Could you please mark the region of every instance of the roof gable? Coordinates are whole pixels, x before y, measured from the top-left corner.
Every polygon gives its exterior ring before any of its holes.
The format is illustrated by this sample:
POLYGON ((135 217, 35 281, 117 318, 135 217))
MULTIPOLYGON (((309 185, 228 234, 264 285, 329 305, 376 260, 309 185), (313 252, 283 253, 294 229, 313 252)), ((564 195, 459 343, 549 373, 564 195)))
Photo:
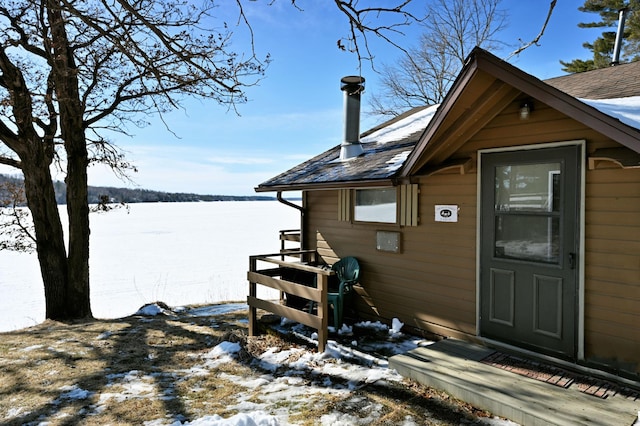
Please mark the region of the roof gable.
MULTIPOLYGON (((437 113, 426 129, 416 147, 403 166, 399 178, 408 177, 416 173, 427 164, 438 164, 445 160, 501 111, 523 94, 541 102, 577 121, 603 134, 636 152, 640 152, 640 131, 631 125, 622 123, 617 116, 608 115, 596 108, 603 108, 603 104, 593 101, 590 105, 530 75, 480 48, 476 48, 469 57, 465 66, 451 88, 437 113)), ((625 108, 617 105, 619 112, 625 113, 625 108)))

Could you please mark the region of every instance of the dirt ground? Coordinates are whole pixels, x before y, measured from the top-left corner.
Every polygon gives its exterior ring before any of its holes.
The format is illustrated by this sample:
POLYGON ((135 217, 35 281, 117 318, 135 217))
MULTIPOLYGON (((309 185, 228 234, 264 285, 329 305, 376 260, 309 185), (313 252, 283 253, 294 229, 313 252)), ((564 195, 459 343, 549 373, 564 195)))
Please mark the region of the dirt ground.
MULTIPOLYGON (((261 395, 248 395, 245 385, 230 377, 241 377, 248 382, 266 375, 255 359, 274 346, 283 350, 296 346, 313 353, 315 349, 282 335, 272 333, 253 338, 247 338, 247 311, 241 311, 208 317, 192 316, 187 310, 173 315, 135 316, 111 320, 98 320, 69 324, 47 321, 35 327, 0 334, 0 425, 35 425, 45 422, 49 425, 81 425, 170 424, 176 420, 186 422, 215 414, 227 418, 239 412, 239 398, 258 401, 261 395), (222 341, 239 343, 241 348, 233 362, 220 363, 213 371, 200 374, 203 357, 222 341), (146 378, 141 381, 126 381, 133 376, 146 378)), ((366 407, 375 404, 379 411, 378 420, 368 424, 381 425, 404 424, 409 417, 415 424, 436 425, 480 424, 489 419, 489 414, 438 391, 407 381, 397 383, 367 384, 352 390, 348 396, 339 396, 334 393, 316 393, 312 403, 273 402, 273 410, 285 409, 292 424, 313 425, 325 414, 343 413, 366 416, 366 407)), ((309 372, 309 377, 303 377, 301 387, 324 382, 341 383, 338 377, 320 377, 309 372)))

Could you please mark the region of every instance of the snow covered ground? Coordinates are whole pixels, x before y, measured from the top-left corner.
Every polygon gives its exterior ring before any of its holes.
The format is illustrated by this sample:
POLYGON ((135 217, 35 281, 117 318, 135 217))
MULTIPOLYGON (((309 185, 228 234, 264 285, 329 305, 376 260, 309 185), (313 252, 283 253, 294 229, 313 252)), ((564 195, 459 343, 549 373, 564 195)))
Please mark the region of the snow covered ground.
MULTIPOLYGON (((403 335, 400 330, 403 324, 395 319, 391 328, 378 322, 365 322, 357 324, 360 328, 368 328, 384 337, 374 344, 376 350, 362 350, 330 340, 324 354, 298 346, 285 349, 270 347, 251 362, 256 374, 239 376, 225 372, 224 364, 236 362, 242 349, 239 342, 222 341, 204 354, 199 354, 194 366, 186 371, 172 372, 174 381, 185 381, 191 376, 219 375, 243 389, 234 396, 236 404, 227 408, 238 413, 226 418, 216 414, 203 416, 189 421, 179 415, 145 422, 144 426, 214 426, 218 425, 237 426, 271 426, 297 424, 288 418, 296 407, 319 403, 329 396, 343 402, 342 409, 336 408, 313 422, 319 425, 367 425, 379 422, 383 407, 357 394, 358 390, 368 386, 387 386, 400 383, 403 379, 394 370, 390 370, 385 358, 371 353, 400 353, 431 342, 403 335), (345 405, 354 409, 345 411, 345 405)), ((174 393, 163 391, 158 385, 159 378, 146 371, 133 370, 107 375, 107 383, 98 395, 77 385, 66 386, 51 406, 72 405, 84 406, 82 417, 89 418, 102 412, 115 401, 136 400, 152 401, 175 398, 174 393), (97 403, 86 404, 87 399, 97 403)), ((194 309, 175 308, 170 312, 155 304, 151 304, 138 311, 138 315, 155 316, 181 314, 214 318, 218 314, 248 309, 244 303, 207 306, 194 309)), ((292 332, 302 339, 313 340, 313 335, 307 335, 308 329, 290 322, 283 322, 279 327, 285 332, 292 332)), ((509 426, 516 424, 502 419, 481 417, 471 423, 464 424, 509 426)), ((25 413, 17 400, 8 414, 0 412, 0 419, 10 420, 25 413)), ((422 424, 424 420, 407 415, 401 424, 407 426, 422 424)), ((96 338, 107 342, 118 337, 104 332, 96 338)), ((37 350, 42 344, 21 350, 37 350)), ((342 334, 349 333, 349 328, 343 327, 342 334)))
MULTIPOLYGON (((212 303, 231 300, 245 300, 248 289, 246 277, 249 255, 278 252, 278 230, 299 228, 299 216, 297 210, 275 202, 246 202, 131 204, 129 208, 91 215, 91 291, 93 314, 99 318, 118 318, 133 314, 163 315, 162 309, 152 302, 161 301, 171 306, 212 303)), ((403 378, 387 367, 387 361, 358 350, 330 341, 324 354, 298 348, 283 351, 271 347, 256 361, 262 374, 256 377, 226 377, 231 381, 242 384, 247 393, 237 395, 237 414, 229 418, 212 415, 189 421, 180 418, 167 421, 149 421, 146 426, 289 425, 287 410, 274 408, 283 400, 307 404, 320 394, 331 394, 343 399, 356 398, 352 393, 370 383, 400 382, 403 378), (334 377, 337 382, 307 383, 301 376, 309 373, 321 377, 334 377), (262 396, 260 402, 255 402, 256 392, 262 396)), ((0 332, 34 325, 44 320, 44 298, 36 255, 0 251, 0 332)), ((168 398, 154 386, 155 378, 141 371, 110 375, 105 390, 98 397, 98 403, 90 408, 97 414, 114 400, 168 398)), ((202 359, 199 366, 183 373, 185 376, 212 373, 224 363, 234 362, 240 350, 240 344, 225 341, 212 348, 202 359)), ((365 418, 337 410, 317 420, 320 425, 368 424, 377 420, 379 415, 376 406, 371 406, 365 418)), ((92 392, 74 384, 61 390, 57 403, 86 400, 95 396, 92 392)), ((247 308, 243 303, 190 308, 189 315, 213 316, 217 314, 247 308)), ((412 349, 419 343, 410 339, 394 339, 387 349, 396 353, 412 349)), ((17 401, 12 412, 0 413, 0 418, 9 419, 23 414, 17 401)), ((386 332, 388 326, 378 323, 362 323, 360 327, 371 327, 386 332)), ((401 324, 395 320, 389 332, 391 337, 398 337, 401 324)), ((510 424, 501 420, 485 419, 485 424, 510 424)), ((404 425, 416 425, 420 419, 407 418, 404 425)), ((107 341, 114 337, 106 334, 95 338, 107 341)), ((311 340, 318 336, 301 336, 311 340)), ((350 333, 346 327, 341 333, 350 333)), ((285 323, 283 327, 296 327, 285 323)))
MULTIPOLYGON (((271 253, 279 251, 278 230, 299 228, 299 211, 275 201, 176 203, 153 203, 131 204, 128 209, 121 209, 91 215, 91 247, 90 262, 92 310, 96 318, 117 318, 131 314, 146 303, 161 301, 173 306, 245 299, 249 289, 246 277, 250 255, 271 253)), ((36 254, 0 251, 0 331, 7 331, 37 324, 44 320, 44 295, 36 254)), ((65 213, 65 206, 61 206, 61 212, 65 213)))

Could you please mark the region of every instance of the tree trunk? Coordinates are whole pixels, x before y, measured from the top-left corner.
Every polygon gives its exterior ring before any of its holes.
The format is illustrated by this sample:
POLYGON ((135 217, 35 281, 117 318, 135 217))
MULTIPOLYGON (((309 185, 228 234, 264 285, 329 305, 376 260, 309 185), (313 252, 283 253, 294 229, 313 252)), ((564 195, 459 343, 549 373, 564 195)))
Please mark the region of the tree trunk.
POLYGON ((23 171, 26 197, 33 219, 37 243, 37 253, 44 286, 46 310, 46 318, 64 320, 72 318, 72 314, 67 308, 67 292, 68 274, 66 252, 64 242, 64 235, 49 169, 50 161, 42 158, 23 161, 23 171))
POLYGON ((65 145, 67 153, 67 209, 69 220, 69 245, 68 268, 69 274, 68 299, 69 308, 73 310, 76 318, 91 317, 90 300, 89 261, 89 239, 90 233, 88 195, 88 179, 87 174, 88 156, 84 133, 80 133, 65 139, 65 145))
POLYGON ((89 274, 89 212, 87 195, 88 189, 87 167, 88 161, 84 123, 84 110, 79 90, 78 71, 66 31, 64 18, 60 2, 56 0, 49 0, 47 9, 50 26, 53 52, 52 65, 56 97, 58 102, 60 130, 66 153, 67 165, 67 209, 69 220, 69 252, 67 266, 68 276, 65 308, 71 318, 82 318, 91 317, 89 274))

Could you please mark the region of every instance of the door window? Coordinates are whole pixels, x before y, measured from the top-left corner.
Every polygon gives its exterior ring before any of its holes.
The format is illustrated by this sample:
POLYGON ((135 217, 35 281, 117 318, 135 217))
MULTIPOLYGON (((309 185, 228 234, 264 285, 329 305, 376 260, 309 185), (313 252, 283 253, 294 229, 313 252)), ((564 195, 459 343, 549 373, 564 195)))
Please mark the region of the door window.
POLYGON ((561 162, 496 166, 495 171, 495 215, 494 256, 499 258, 558 264, 560 260, 560 213, 559 209, 561 169, 561 162))

